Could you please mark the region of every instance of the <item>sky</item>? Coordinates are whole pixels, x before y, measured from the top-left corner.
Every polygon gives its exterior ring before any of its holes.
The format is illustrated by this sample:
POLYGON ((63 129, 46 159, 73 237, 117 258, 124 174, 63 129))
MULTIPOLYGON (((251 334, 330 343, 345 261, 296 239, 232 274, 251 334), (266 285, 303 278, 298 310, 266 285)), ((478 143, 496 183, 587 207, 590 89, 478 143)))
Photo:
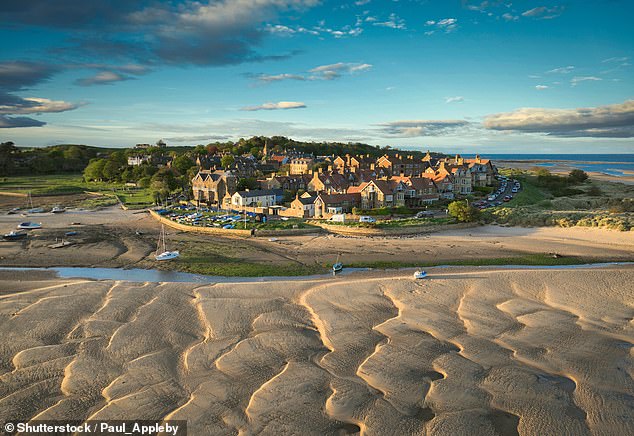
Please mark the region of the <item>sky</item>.
POLYGON ((109 0, 2 0, 0 6, 0 140, 27 147, 69 143, 121 147, 164 139, 170 145, 194 145, 260 135, 280 135, 302 140, 356 142, 399 148, 469 153, 634 153, 634 3, 629 0, 359 0, 353 1, 305 0, 205 0, 193 1, 109 0))

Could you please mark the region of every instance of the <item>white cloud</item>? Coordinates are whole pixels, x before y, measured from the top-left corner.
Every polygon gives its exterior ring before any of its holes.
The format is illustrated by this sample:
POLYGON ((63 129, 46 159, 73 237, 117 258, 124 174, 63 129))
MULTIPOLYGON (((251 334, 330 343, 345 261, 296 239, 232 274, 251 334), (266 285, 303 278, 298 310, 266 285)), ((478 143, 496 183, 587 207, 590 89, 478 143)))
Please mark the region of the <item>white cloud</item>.
POLYGON ((518 21, 519 19, 519 17, 515 15, 513 15, 509 13, 504 13, 502 16, 502 18, 506 21, 518 21))
POLYGON ((523 108, 510 112, 491 115, 486 117, 484 123, 485 128, 500 131, 514 131, 528 133, 540 133, 552 136, 573 137, 598 137, 629 138, 634 137, 634 100, 630 100, 623 103, 598 107, 569 109, 523 108))
POLYGON ((75 83, 82 86, 86 86, 104 84, 110 84, 122 81, 131 80, 132 78, 116 72, 108 71, 102 71, 91 77, 80 79, 78 79, 75 83))
POLYGON ((526 11, 521 14, 522 16, 531 18, 540 19, 552 19, 557 17, 561 15, 564 11, 564 7, 560 6, 555 6, 551 8, 544 6, 539 6, 526 11))
POLYGON ((462 96, 455 96, 451 97, 447 97, 445 98, 445 102, 449 104, 449 103, 462 102, 464 101, 464 97, 462 96))
POLYGON ((575 68, 574 66, 568 66, 564 67, 561 67, 550 70, 545 73, 554 74, 568 74, 572 72, 575 68))
POLYGON ((587 81, 602 81, 603 79, 593 76, 576 76, 571 79, 571 86, 577 86, 579 83, 587 81))
POLYGON ((470 123, 464 120, 403 120, 384 123, 379 125, 383 134, 392 137, 411 137, 438 136, 447 135, 453 133, 457 130, 468 126, 470 123))
POLYGON ((306 74, 293 74, 285 73, 273 75, 261 75, 257 76, 258 80, 264 83, 276 82, 286 80, 312 81, 321 80, 333 80, 348 75, 356 75, 368 71, 372 68, 372 64, 362 63, 354 63, 340 62, 338 63, 318 66, 309 70, 306 74))
POLYGON ((77 108, 81 105, 62 101, 56 101, 44 98, 29 97, 27 98, 22 98, 20 104, 0 104, 0 114, 26 114, 49 113, 57 113, 72 110, 77 108))
POLYGON ((382 22, 376 21, 372 23, 375 26, 379 26, 402 30, 406 29, 406 25, 405 20, 399 17, 394 13, 392 13, 387 20, 382 22))
POLYGON ((537 90, 544 90, 549 88, 549 86, 545 85, 536 85, 535 88, 537 90))
POLYGON ((307 107, 305 103, 301 102, 280 101, 276 103, 271 103, 271 102, 256 106, 243 107, 239 110, 246 111, 272 110, 298 109, 307 107))
MULTIPOLYGON (((445 32, 446 33, 450 33, 456 30, 458 26, 457 24, 458 20, 455 18, 447 18, 436 21, 437 20, 429 20, 424 24, 428 27, 434 27, 436 30, 445 32)), ((434 33, 434 31, 429 31, 424 34, 430 35, 434 33)))

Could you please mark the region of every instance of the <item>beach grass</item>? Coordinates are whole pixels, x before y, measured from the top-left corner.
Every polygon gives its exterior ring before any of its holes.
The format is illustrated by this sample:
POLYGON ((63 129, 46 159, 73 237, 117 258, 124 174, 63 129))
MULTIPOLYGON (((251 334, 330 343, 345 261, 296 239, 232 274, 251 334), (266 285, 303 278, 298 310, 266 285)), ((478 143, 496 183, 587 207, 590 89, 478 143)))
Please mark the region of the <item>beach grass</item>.
MULTIPOLYGON (((578 265, 597 263, 607 263, 617 261, 613 259, 589 258, 572 256, 558 257, 544 253, 537 253, 510 257, 466 259, 453 261, 433 262, 391 261, 361 262, 357 262, 345 265, 346 267, 359 268, 392 269, 414 267, 455 266, 498 266, 511 265, 534 266, 555 266, 578 265)), ((622 258, 617 262, 625 262, 622 258)), ((633 258, 628 261, 634 261, 634 256, 633 258)))

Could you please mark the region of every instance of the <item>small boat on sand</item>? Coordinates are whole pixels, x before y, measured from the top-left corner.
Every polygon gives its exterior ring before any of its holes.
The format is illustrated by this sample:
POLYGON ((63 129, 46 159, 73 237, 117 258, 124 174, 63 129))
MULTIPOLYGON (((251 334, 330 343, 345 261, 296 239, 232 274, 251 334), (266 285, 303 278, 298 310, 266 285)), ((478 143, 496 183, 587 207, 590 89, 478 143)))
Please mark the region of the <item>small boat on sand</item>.
POLYGON ((415 270, 414 277, 416 279, 423 279, 427 277, 427 275, 426 271, 422 270, 417 270, 416 272, 415 270))
POLYGON ((23 239, 27 237, 27 233, 22 230, 18 230, 20 231, 12 231, 8 233, 3 235, 3 239, 8 241, 19 240, 23 239))
POLYGON ((42 227, 41 223, 29 222, 21 222, 17 227, 18 229, 27 230, 39 229, 42 227))
POLYGON ((9 215, 16 214, 22 209, 18 207, 17 207, 15 208, 10 209, 7 213, 9 215))
POLYGON ((155 258, 158 261, 162 261, 171 260, 179 257, 180 255, 179 251, 168 251, 166 247, 165 229, 163 224, 157 245, 157 248, 155 258))
POLYGON ((332 268, 333 272, 333 275, 343 270, 343 263, 339 261, 339 254, 337 257, 337 261, 333 264, 332 268))
POLYGON ((51 211, 52 213, 57 214, 66 212, 66 209, 63 207, 59 206, 55 206, 51 211))

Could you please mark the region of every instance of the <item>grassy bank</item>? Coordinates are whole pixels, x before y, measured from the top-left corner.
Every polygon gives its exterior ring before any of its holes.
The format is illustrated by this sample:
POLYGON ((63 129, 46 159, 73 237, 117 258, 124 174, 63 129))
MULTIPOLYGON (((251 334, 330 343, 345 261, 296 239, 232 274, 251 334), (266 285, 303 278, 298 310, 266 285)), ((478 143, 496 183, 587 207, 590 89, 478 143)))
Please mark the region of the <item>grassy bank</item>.
MULTIPOLYGON (((324 274, 330 272, 331 264, 309 266, 297 263, 281 264, 267 264, 250 262, 224 257, 211 259, 206 256, 198 256, 194 254, 182 256, 177 262, 170 264, 180 271, 216 276, 238 277, 297 276, 324 274)), ((420 267, 426 268, 440 266, 505 266, 510 265, 533 266, 565 266, 617 262, 634 262, 634 257, 630 259, 612 259, 581 257, 555 257, 545 254, 528 254, 510 257, 470 259, 456 261, 422 262, 400 261, 355 262, 348 264, 344 262, 344 268, 393 269, 420 267)))
POLYGON ((25 193, 31 193, 33 197, 81 194, 87 192, 98 193, 108 198, 86 200, 79 207, 90 208, 116 204, 119 200, 130 208, 141 208, 151 206, 153 202, 153 198, 149 189, 133 188, 127 187, 121 183, 97 182, 85 182, 81 174, 52 174, 54 175, 6 177, 0 180, 0 190, 8 192, 25 193))
POLYGON ((528 254, 510 257, 472 259, 458 260, 460 261, 428 262, 390 261, 366 262, 360 262, 344 265, 348 267, 361 268, 392 269, 412 267, 429 267, 449 265, 452 266, 492 266, 515 265, 538 266, 555 266, 578 265, 597 263, 622 262, 630 262, 634 261, 634 257, 631 259, 614 259, 590 258, 570 256, 562 257, 555 257, 545 254, 528 254))
POLYGON ((271 264, 251 262, 236 258, 221 256, 215 256, 211 257, 194 253, 183 254, 176 262, 171 264, 172 267, 181 271, 199 274, 216 276, 239 277, 294 276, 312 275, 328 272, 328 267, 313 266, 311 267, 298 263, 271 264))

